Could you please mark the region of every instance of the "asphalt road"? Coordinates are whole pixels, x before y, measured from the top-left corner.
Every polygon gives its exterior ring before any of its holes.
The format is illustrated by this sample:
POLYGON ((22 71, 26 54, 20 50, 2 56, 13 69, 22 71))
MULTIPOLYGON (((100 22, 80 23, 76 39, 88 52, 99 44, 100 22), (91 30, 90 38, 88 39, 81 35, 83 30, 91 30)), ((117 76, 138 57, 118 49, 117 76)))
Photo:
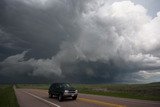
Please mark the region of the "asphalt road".
POLYGON ((48 98, 48 94, 47 90, 31 89, 15 89, 16 94, 20 107, 160 107, 160 101, 154 101, 138 100, 132 99, 120 98, 110 97, 94 95, 82 94, 79 93, 77 100, 73 100, 69 98, 64 100, 63 102, 59 102, 56 98, 48 98))

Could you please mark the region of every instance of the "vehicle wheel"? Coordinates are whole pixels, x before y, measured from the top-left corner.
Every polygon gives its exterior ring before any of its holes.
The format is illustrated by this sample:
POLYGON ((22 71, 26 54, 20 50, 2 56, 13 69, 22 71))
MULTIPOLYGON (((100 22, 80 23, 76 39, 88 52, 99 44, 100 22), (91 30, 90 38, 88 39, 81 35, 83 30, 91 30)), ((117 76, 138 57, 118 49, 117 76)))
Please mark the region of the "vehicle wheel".
POLYGON ((72 97, 73 100, 76 100, 77 98, 77 96, 72 97))
POLYGON ((61 93, 58 97, 58 100, 61 101, 63 100, 63 97, 61 93))
POLYGON ((53 98, 53 96, 50 92, 49 94, 49 98, 53 98))

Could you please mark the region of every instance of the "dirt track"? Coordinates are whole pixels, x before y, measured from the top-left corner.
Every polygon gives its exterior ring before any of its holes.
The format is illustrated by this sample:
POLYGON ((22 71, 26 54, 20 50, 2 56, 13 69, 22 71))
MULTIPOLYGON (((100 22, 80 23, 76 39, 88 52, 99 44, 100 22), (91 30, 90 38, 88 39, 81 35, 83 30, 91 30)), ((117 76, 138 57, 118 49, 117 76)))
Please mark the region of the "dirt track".
POLYGON ((47 90, 29 89, 15 89, 16 94, 20 107, 160 107, 160 102, 158 101, 152 101, 138 100, 132 99, 120 98, 110 97, 94 95, 83 94, 79 94, 77 100, 67 99, 66 98, 63 102, 59 102, 56 98, 48 98, 48 94, 47 90))

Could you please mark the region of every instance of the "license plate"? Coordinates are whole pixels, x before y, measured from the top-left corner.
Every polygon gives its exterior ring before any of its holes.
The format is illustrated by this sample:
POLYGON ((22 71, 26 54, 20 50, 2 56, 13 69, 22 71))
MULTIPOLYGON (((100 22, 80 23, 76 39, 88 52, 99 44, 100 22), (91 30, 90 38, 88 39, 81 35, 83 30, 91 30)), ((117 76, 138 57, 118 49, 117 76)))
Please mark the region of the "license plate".
POLYGON ((75 94, 70 95, 73 97, 74 95, 75 94))

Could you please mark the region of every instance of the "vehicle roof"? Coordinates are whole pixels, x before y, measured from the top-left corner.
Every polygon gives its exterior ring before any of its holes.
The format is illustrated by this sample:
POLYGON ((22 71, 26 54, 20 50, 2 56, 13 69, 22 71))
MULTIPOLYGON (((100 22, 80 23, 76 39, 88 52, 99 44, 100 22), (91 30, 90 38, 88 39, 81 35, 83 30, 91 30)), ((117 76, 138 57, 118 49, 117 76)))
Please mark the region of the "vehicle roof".
POLYGON ((51 84, 68 84, 70 83, 61 82, 58 82, 54 83, 51 84))

